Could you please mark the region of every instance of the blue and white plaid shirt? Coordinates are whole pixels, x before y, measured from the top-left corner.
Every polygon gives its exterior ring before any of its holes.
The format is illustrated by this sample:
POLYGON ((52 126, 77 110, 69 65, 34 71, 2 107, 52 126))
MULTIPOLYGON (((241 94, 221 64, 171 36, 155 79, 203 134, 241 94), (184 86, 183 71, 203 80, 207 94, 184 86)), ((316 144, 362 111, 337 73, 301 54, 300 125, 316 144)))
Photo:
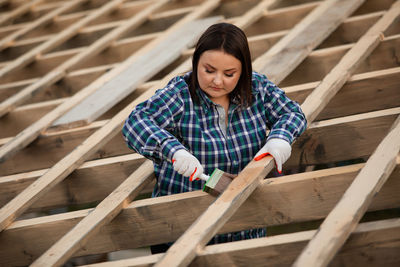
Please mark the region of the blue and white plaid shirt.
MULTIPOLYGON (((169 82, 165 88, 159 90, 148 100, 136 106, 126 121, 123 130, 123 134, 129 147, 154 162, 154 168, 157 182, 153 192, 153 197, 202 189, 204 182, 200 180, 191 182, 185 177, 174 171, 171 161, 175 152, 180 149, 186 149, 200 161, 206 174, 211 174, 215 168, 233 174, 237 174, 248 164, 267 141, 272 138, 280 138, 292 143, 306 128, 306 119, 298 104, 286 97, 283 91, 267 79, 265 75, 253 72, 252 82, 253 102, 248 108, 241 108, 238 101, 232 100, 229 107, 228 120, 226 125, 224 109, 219 105, 214 104, 202 90, 197 90, 200 101, 199 105, 193 103, 187 83, 189 73, 183 76, 176 77, 169 82), (271 131, 267 138, 267 130, 271 131)), ((246 238, 260 236, 266 233, 247 233, 245 237, 232 237, 232 241, 246 238)))

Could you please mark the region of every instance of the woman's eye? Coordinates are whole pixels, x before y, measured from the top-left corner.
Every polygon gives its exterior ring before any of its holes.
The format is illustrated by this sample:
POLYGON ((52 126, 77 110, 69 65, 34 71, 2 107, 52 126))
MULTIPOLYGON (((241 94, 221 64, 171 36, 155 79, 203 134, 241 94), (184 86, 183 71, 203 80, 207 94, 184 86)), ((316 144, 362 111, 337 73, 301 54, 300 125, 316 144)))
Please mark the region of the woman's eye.
POLYGON ((206 69, 206 71, 205 69, 206 73, 213 73, 213 71, 211 70, 206 69))
POLYGON ((233 77, 234 74, 224 74, 228 77, 233 77))

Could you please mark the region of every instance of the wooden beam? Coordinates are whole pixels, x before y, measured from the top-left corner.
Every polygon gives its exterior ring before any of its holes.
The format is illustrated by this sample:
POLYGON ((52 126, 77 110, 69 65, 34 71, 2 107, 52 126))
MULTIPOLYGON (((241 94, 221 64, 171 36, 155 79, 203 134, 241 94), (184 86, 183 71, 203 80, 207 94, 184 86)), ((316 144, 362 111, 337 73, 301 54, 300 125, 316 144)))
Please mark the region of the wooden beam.
MULTIPOLYGON (((88 24, 92 21, 101 16, 110 12, 114 9, 118 7, 124 0, 113 0, 87 16, 71 25, 66 29, 62 31, 52 38, 19 57, 6 66, 0 70, 0 78, 2 78, 7 74, 13 71, 21 68, 25 66, 34 61, 36 57, 52 49, 67 40, 73 36, 83 27, 88 24)), ((0 114, 4 115, 2 112, 0 114)))
POLYGON ((85 2, 88 0, 80 0, 78 1, 74 1, 66 3, 65 4, 43 16, 37 20, 30 24, 25 27, 21 28, 20 30, 16 31, 4 38, 0 41, 0 51, 4 50, 6 48, 11 46, 15 40, 19 38, 21 36, 33 30, 38 27, 42 26, 50 22, 57 16, 72 9, 81 4, 83 3, 81 2, 85 2))
MULTIPOLYGON (((198 256, 190 266, 210 266, 221 267, 229 265, 234 266, 289 266, 294 262, 295 258, 301 250, 316 232, 315 230, 299 232, 243 241, 232 242, 215 245, 209 245, 203 250, 199 252, 198 256)), ((395 266, 400 262, 397 256, 397 252, 400 248, 398 241, 400 237, 400 219, 388 219, 386 220, 370 222, 360 224, 338 254, 333 260, 330 266, 395 266), (378 246, 374 245, 379 242, 378 246)), ((151 266, 157 262, 164 254, 155 254, 155 255, 139 257, 94 264, 82 265, 86 267, 118 267, 129 266, 133 267, 144 266, 151 266)))
POLYGON ((241 16, 236 20, 234 22, 235 25, 240 28, 244 29, 255 22, 264 15, 264 12, 269 9, 279 1, 275 0, 264 0, 262 1, 261 1, 254 7, 248 11, 242 16, 241 16))
MULTIPOLYGON (((281 87, 286 87, 301 83, 313 82, 321 80, 335 67, 341 59, 355 44, 348 44, 339 46, 321 49, 319 49, 313 52, 288 76, 280 83, 281 87)), ((388 51, 396 50, 400 43, 399 35, 385 37, 374 50, 367 58, 368 59, 362 61, 354 72, 356 74, 389 68, 398 67, 396 60, 392 53, 388 51)))
POLYGON ((398 0, 375 25, 371 27, 350 50, 323 80, 320 84, 303 103, 303 110, 308 120, 313 121, 320 112, 340 89, 361 63, 378 45, 383 38, 382 34, 394 21, 400 13, 400 3, 398 0))
MULTIPOLYGON (((115 40, 128 31, 138 26, 146 20, 149 14, 167 2, 169 0, 163 0, 146 8, 134 16, 128 21, 99 39, 87 48, 66 61, 50 72, 38 81, 0 103, 0 117, 6 114, 38 92, 40 90, 56 82, 64 77, 72 67, 100 52, 108 46, 115 40)), ((114 0, 84 19, 74 24, 67 30, 63 31, 58 35, 44 44, 28 53, 23 55, 23 57, 32 57, 39 53, 41 53, 50 46, 54 46, 56 39, 58 44, 67 39, 77 32, 80 28, 102 15, 117 7, 122 0, 114 0)), ((4 69, 0 69, 0 78, 1 76, 1 71, 4 69)))
MULTIPOLYGON (((233 216, 218 232, 222 233, 236 231, 253 227, 260 227, 295 223, 314 220, 324 219, 335 205, 361 169, 365 164, 358 164, 286 176, 278 178, 264 179, 259 187, 233 216)), ((201 191, 196 191, 175 195, 134 201, 117 217, 97 235, 86 244, 75 256, 80 256, 141 247, 150 245, 175 241, 215 199, 208 194, 201 191)), ((28 265, 71 229, 82 219, 89 214, 91 210, 78 211, 43 217, 17 221, 4 230, 0 236, 0 263, 5 266, 16 265, 28 265)), ((400 202, 400 178, 400 156, 396 160, 397 167, 370 206, 368 211, 397 208, 400 202)))
POLYGON ((136 197, 153 176, 154 170, 152 161, 147 160, 119 186, 109 195, 87 216, 82 220, 70 231, 65 235, 43 254, 30 265, 31 267, 50 266, 59 266, 63 264, 82 246, 94 235, 99 232, 100 228, 114 219, 114 217, 118 215, 122 209, 126 208, 131 201, 136 197))
MULTIPOLYGON (((131 173, 144 162, 145 158, 137 153, 91 161, 86 162, 69 175, 66 179, 56 186, 44 197, 34 203, 28 212, 48 210, 59 207, 65 207, 71 205, 80 205, 98 202, 104 199, 114 189, 126 179, 127 174, 131 173)), ((48 171, 48 169, 40 169, 42 170, 33 171, 0 177, 0 207, 4 205, 13 198, 48 171)), ((140 192, 143 194, 151 193, 155 183, 153 183, 140 192)))
POLYGON ((278 84, 316 47, 351 14, 365 1, 359 0, 346 1, 344 0, 329 0, 325 1, 316 8, 304 19, 299 23, 284 37, 272 48, 254 62, 254 68, 262 73, 266 73, 270 80, 278 84))
POLYGON ((0 25, 4 25, 10 23, 12 23, 13 20, 19 16, 30 11, 33 7, 44 1, 42 0, 34 0, 36 1, 29 2, 24 4, 20 6, 16 9, 8 13, 0 18, 0 25))
POLYGON ((320 227, 317 233, 308 244, 296 261, 294 266, 327 266, 331 260, 341 247, 355 228, 371 202, 373 197, 378 193, 395 167, 395 161, 400 149, 400 115, 393 125, 393 127, 388 134, 380 144, 345 193, 339 202, 326 218, 320 227))
POLYGON ((306 165, 335 163, 348 160, 361 159, 370 156, 388 131, 400 112, 400 107, 391 109, 378 111, 350 116, 312 123, 309 129, 293 145, 291 158, 283 165, 287 168, 306 165), (353 139, 356 138, 356 143, 353 139), (336 145, 341 144, 341 146, 336 145))

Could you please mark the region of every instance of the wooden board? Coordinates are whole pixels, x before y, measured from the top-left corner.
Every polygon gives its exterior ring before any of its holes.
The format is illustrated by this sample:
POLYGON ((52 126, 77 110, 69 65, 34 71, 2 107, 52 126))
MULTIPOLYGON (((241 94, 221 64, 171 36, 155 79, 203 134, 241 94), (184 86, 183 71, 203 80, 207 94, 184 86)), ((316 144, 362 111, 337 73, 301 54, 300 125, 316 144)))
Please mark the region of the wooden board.
POLYGON ((372 201, 373 197, 377 194, 392 172, 395 166, 395 161, 400 149, 400 115, 393 125, 388 134, 379 145, 343 196, 335 207, 329 214, 320 227, 317 233, 312 238, 295 262, 293 266, 327 266, 345 242, 353 230, 356 228, 359 221, 372 201))

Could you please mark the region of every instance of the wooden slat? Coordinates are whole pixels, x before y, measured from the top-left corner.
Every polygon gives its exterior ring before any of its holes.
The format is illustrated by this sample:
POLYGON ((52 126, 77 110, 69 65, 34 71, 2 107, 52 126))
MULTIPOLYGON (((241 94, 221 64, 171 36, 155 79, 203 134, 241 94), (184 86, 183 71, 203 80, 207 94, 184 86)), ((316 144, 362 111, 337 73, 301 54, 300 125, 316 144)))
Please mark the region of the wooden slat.
MULTIPOLYGON (((73 67, 82 62, 99 53, 121 36, 131 30, 143 23, 152 12, 170 0, 163 0, 156 3, 157 4, 150 5, 124 23, 93 43, 91 45, 63 63, 39 80, 10 97, 0 104, 0 117, 14 109, 19 105, 30 98, 32 95, 36 94, 41 90, 63 78, 73 67)), ((115 8, 114 4, 109 8, 115 8)), ((93 19, 97 17, 96 15, 93 19)))
MULTIPOLYGON (((53 208, 64 207, 71 205, 79 205, 101 201, 114 189, 126 179, 127 175, 137 169, 140 164, 144 162, 145 158, 137 153, 91 161, 86 162, 72 173, 63 181, 52 189, 47 195, 36 202, 35 202, 27 212, 48 210, 53 208)), ((36 180, 46 173, 49 169, 40 169, 42 170, 33 171, 0 177, 0 207, 3 206, 36 180)), ((150 193, 154 187, 154 183, 144 189, 141 193, 150 193)))
POLYGON ((240 28, 244 29, 255 22, 264 15, 264 12, 269 9, 279 1, 275 0, 263 0, 250 10, 246 12, 243 16, 241 16, 236 20, 234 22, 235 25, 240 28))
POLYGON ((4 25, 10 23, 16 18, 21 15, 22 15, 27 12, 34 7, 44 1, 42 0, 34 0, 36 1, 29 2, 21 6, 7 14, 7 15, 0 17, 0 25, 4 25))
POLYGON ((329 214, 320 227, 318 231, 312 238, 295 262, 293 266, 327 266, 332 259, 342 246, 355 228, 363 215, 372 201, 373 197, 378 193, 394 169, 396 158, 400 149, 400 115, 394 124, 392 129, 380 144, 345 193, 333 210, 329 214))
MULTIPOLYGON (((219 232, 220 233, 236 231, 253 227, 271 226, 323 219, 335 205, 357 174, 365 164, 357 164, 282 177, 278 179, 274 178, 264 180, 259 187, 219 232)), ((153 244, 163 243, 176 240, 190 225, 215 199, 208 194, 200 191, 134 201, 95 237, 88 242, 75 256, 87 255, 147 246, 153 244)), ((55 215, 19 221, 15 222, 0 235, 0 263, 5 266, 16 265, 29 265, 33 259, 39 256, 88 214, 92 210, 82 210, 55 215)), ((397 157, 397 166, 388 181, 374 200, 368 211, 397 208, 400 202, 400 196, 398 192, 400 188, 400 157, 397 157)))
POLYGON ((154 173, 153 164, 149 159, 134 172, 117 188, 109 195, 87 216, 82 220, 70 231, 65 235, 43 254, 30 265, 31 267, 52 266, 59 266, 65 263, 80 247, 86 243, 88 239, 98 232, 100 228, 108 223, 118 215, 122 209, 126 207, 140 192, 145 185, 150 182, 150 178, 152 178, 154 173))
MULTIPOLYGON (((28 52, 22 55, 5 66, 4 68, 0 69, 0 78, 13 71, 21 68, 25 66, 34 61, 36 57, 54 48, 58 45, 62 43, 72 37, 83 27, 96 19, 101 16, 110 12, 114 9, 118 7, 124 0, 113 0, 80 20, 70 26, 66 29, 62 31, 52 38, 36 47, 28 52)), ((4 115, 3 106, 0 110, 0 115, 4 115)))
POLYGON ((56 17, 65 12, 66 12, 87 1, 88 0, 80 0, 78 1, 73 1, 66 3, 62 5, 58 8, 50 12, 49 13, 17 31, 16 31, 4 38, 0 41, 0 51, 4 50, 4 49, 13 45, 14 41, 20 37, 21 36, 33 30, 38 27, 42 26, 48 23, 56 17))
POLYGON ((106 83, 100 88, 53 123, 53 126, 59 126, 69 128, 72 126, 84 125, 93 121, 105 113, 117 103, 135 90, 141 84, 178 58, 184 50, 190 47, 197 39, 202 32, 212 24, 217 22, 222 17, 213 17, 198 21, 194 21, 181 27, 177 30, 167 35, 168 37, 163 40, 156 45, 150 50, 140 56, 128 67, 113 79, 106 83))
MULTIPOLYGON (((91 45, 90 49, 84 51, 78 55, 63 63, 63 64, 46 75, 38 81, 4 101, 0 105, 0 117, 5 115, 41 89, 59 80, 66 75, 67 69, 78 63, 81 59, 83 60, 91 55, 98 52, 120 35, 117 34, 115 38, 113 34, 109 34, 110 39, 106 38, 91 45)), ((21 68, 35 60, 35 57, 55 47, 73 36, 83 27, 99 17, 110 12, 121 4, 125 0, 113 0, 88 16, 77 22, 44 43, 36 47, 30 51, 24 54, 0 70, 0 78, 6 74, 18 68, 21 68)), ((130 21, 134 21, 134 25, 141 22, 145 19, 141 17, 142 13, 130 21), (138 21, 135 21, 137 17, 138 21)), ((114 33, 118 33, 117 29, 114 33)))
MULTIPOLYGON (((290 266, 294 261, 296 256, 316 232, 315 230, 299 232, 243 241, 231 242, 223 244, 207 246, 204 250, 199 252, 198 256, 190 266, 211 266, 215 267, 234 266, 290 266)), ((398 241, 400 234, 400 219, 389 219, 380 221, 364 223, 359 225, 343 248, 333 260, 330 266, 397 266, 400 260, 396 260, 397 252, 400 248, 398 241), (379 247, 371 246, 371 242, 379 242, 379 247)), ((86 267, 121 267, 125 266, 136 267, 151 266, 157 262, 164 254, 156 254, 149 256, 145 256, 108 262, 94 264, 82 265, 86 267)))
POLYGON ((325 1, 316 8, 304 19, 299 23, 284 37, 272 48, 254 62, 254 68, 262 73, 266 73, 270 80, 278 84, 316 47, 348 17, 353 12, 365 1, 361 0, 329 0, 325 1))
POLYGON ((330 100, 340 89, 361 63, 378 45, 383 38, 383 32, 393 23, 400 13, 400 2, 396 1, 393 5, 378 22, 374 24, 346 54, 341 60, 323 80, 319 86, 311 94, 305 101, 303 104, 303 110, 307 117, 307 119, 313 121, 320 112, 327 104, 330 100))

